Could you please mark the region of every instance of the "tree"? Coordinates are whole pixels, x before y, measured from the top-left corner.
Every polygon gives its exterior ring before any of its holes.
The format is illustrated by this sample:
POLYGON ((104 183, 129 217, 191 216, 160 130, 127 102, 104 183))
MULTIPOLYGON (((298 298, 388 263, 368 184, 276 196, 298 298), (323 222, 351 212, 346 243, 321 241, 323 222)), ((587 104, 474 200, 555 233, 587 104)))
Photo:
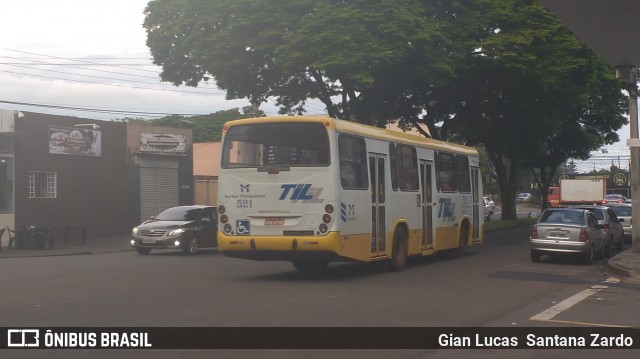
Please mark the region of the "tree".
POLYGON ((537 1, 529 0, 485 1, 484 13, 487 23, 480 35, 476 51, 469 53, 468 61, 457 69, 456 79, 436 92, 437 99, 428 111, 436 114, 432 118, 444 118, 450 129, 465 139, 469 145, 483 144, 496 172, 501 191, 503 218, 515 218, 515 192, 522 169, 540 168, 536 180, 542 184, 544 196, 557 166, 569 158, 587 158, 590 151, 617 140, 616 132, 626 121, 623 115, 625 103, 619 82, 614 78, 612 69, 568 31, 566 27, 537 1))
POLYGON ((473 1, 442 2, 410 0, 355 0, 347 1, 313 0, 257 1, 235 0, 198 1, 165 0, 150 2, 145 10, 145 27, 148 35, 147 42, 155 63, 162 66, 161 79, 177 85, 197 86, 200 81, 213 79, 218 87, 225 90, 228 99, 247 98, 254 106, 274 97, 282 113, 303 114, 307 99, 318 99, 324 103, 330 116, 383 126, 389 120, 418 117, 423 111, 425 81, 429 87, 452 76, 460 46, 467 37, 461 35, 465 28, 452 26, 451 19, 461 18, 457 12, 464 8, 457 4, 473 1))
POLYGON ((483 145, 496 173, 503 202, 503 218, 515 218, 515 191, 522 172, 536 166, 556 166, 571 155, 579 159, 585 148, 595 148, 616 139, 615 131, 624 124, 622 95, 609 67, 571 34, 565 26, 536 0, 285 0, 274 2, 246 0, 158 0, 149 3, 145 11, 147 42, 155 63, 162 66, 161 78, 177 85, 197 86, 200 81, 213 79, 229 98, 247 98, 255 107, 273 97, 283 113, 302 114, 307 100, 315 97, 324 103, 330 116, 375 125, 384 125, 390 120, 399 120, 400 126, 428 127, 433 136, 445 140, 456 137, 468 145, 483 145))
POLYGON ((246 106, 241 111, 237 108, 219 111, 208 115, 193 116, 189 117, 177 115, 166 116, 161 118, 148 120, 139 118, 135 119, 123 119, 123 121, 147 125, 164 126, 178 128, 190 128, 193 132, 193 142, 216 142, 221 140, 222 128, 225 122, 232 120, 255 117, 264 117, 265 113, 261 110, 257 110, 252 106, 246 106))

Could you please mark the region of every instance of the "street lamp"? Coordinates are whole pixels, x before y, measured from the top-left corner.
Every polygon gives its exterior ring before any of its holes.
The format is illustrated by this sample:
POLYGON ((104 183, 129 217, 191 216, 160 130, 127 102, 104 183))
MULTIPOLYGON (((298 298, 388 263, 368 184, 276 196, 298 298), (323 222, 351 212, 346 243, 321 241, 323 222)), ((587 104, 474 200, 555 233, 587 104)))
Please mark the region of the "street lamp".
POLYGON ((640 195, 640 161, 640 142, 638 128, 638 101, 637 103, 638 91, 636 74, 634 66, 629 65, 627 66, 620 66, 616 67, 616 77, 626 80, 626 89, 629 94, 630 139, 627 141, 630 151, 630 173, 631 187, 632 209, 632 223, 636 224, 632 229, 632 252, 636 253, 640 253, 640 224, 640 195))

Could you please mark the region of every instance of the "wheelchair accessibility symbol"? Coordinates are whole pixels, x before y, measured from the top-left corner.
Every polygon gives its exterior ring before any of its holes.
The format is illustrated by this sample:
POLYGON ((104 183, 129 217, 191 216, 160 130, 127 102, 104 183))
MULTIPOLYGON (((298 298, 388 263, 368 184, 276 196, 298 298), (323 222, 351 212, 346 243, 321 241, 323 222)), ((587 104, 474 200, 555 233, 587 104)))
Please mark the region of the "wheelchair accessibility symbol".
POLYGON ((249 235, 250 233, 250 227, 249 220, 237 220, 236 223, 236 233, 239 235, 249 235))

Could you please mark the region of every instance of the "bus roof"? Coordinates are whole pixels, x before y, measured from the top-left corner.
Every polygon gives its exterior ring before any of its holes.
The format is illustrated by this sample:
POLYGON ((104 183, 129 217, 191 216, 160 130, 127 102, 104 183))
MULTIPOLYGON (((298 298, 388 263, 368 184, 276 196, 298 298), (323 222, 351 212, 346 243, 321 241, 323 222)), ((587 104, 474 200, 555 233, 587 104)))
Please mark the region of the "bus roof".
POLYGON ((326 127, 342 133, 346 133, 393 142, 407 144, 439 150, 466 154, 467 155, 478 156, 476 148, 414 135, 407 133, 380 128, 349 121, 335 119, 324 116, 271 116, 269 117, 262 117, 234 120, 225 123, 223 130, 224 133, 229 127, 254 123, 277 122, 324 122, 326 127))

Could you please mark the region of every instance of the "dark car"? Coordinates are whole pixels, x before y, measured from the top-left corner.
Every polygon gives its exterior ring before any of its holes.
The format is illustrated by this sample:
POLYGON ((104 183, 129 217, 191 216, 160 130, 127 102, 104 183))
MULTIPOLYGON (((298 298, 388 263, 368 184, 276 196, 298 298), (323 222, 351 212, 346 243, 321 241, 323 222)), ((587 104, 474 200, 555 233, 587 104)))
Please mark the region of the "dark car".
POLYGON ((217 247, 217 212, 215 206, 194 205, 192 206, 181 206, 169 208, 151 219, 132 229, 131 245, 141 254, 148 254, 153 249, 181 249, 185 254, 194 255, 200 248, 217 247))

